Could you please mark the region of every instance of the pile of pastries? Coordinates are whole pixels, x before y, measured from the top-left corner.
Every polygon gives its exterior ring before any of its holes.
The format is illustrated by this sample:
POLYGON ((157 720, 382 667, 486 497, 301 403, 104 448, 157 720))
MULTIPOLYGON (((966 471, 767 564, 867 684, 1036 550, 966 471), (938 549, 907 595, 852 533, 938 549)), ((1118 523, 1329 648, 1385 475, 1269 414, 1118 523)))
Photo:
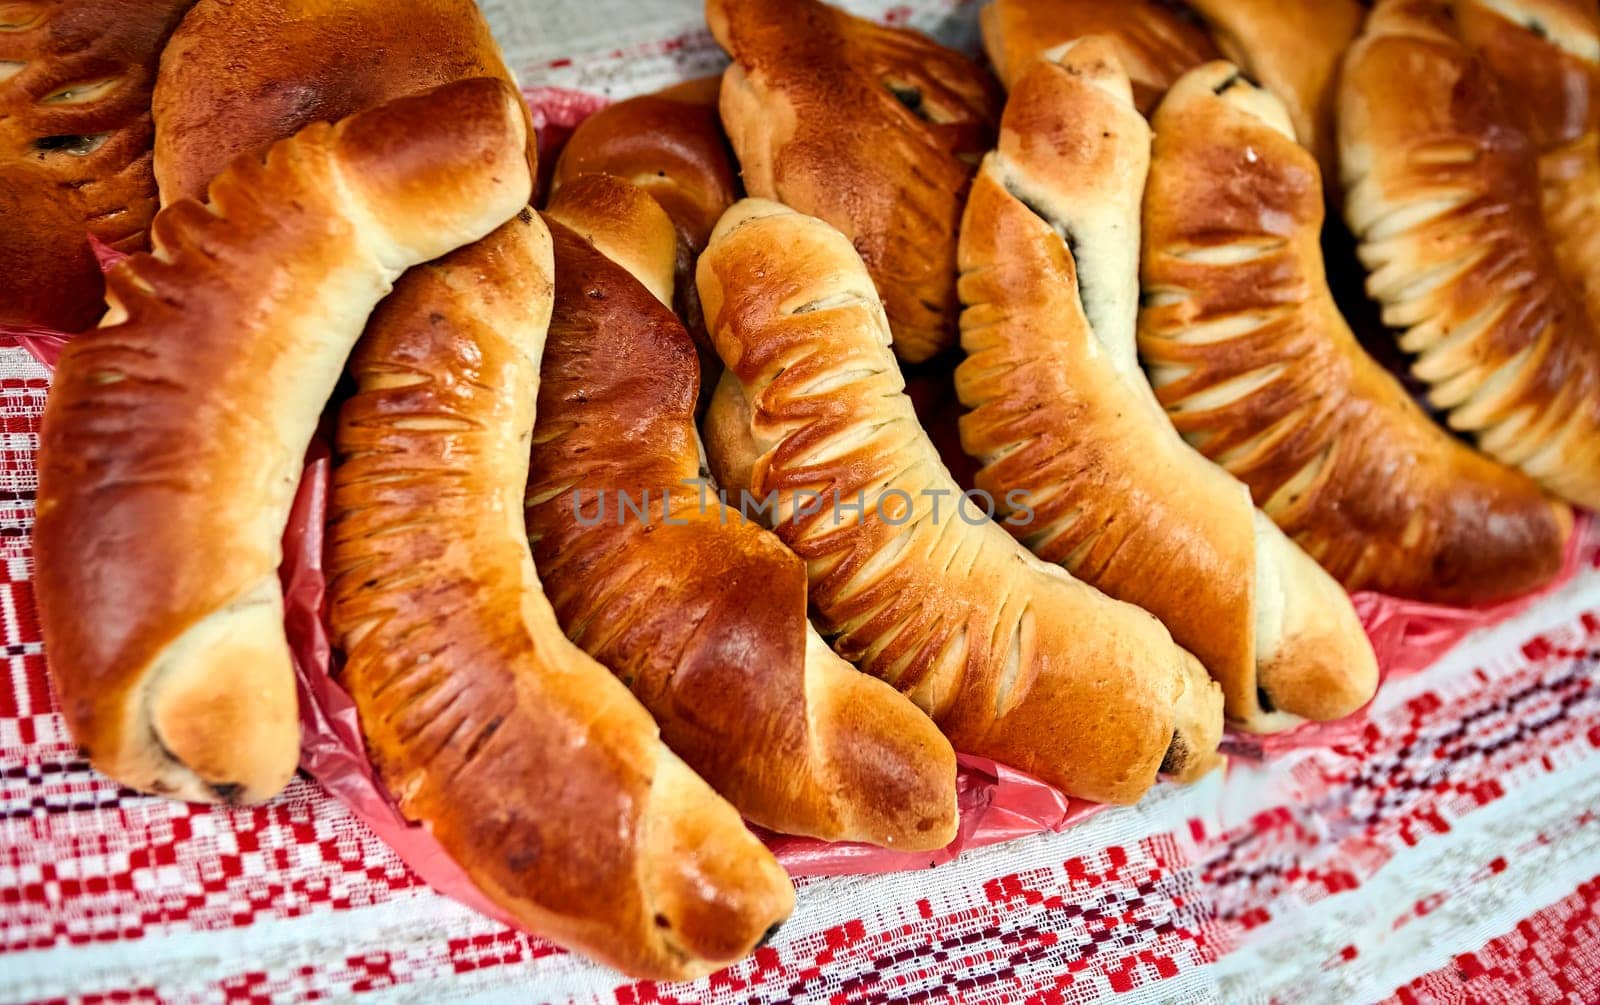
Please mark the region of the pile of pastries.
POLYGON ((955 751, 995 758, 1082 799, 1129 804, 1163 775, 1188 782, 1217 767, 1223 726, 1264 733, 1352 714, 1373 696, 1379 673, 1347 590, 1470 605, 1533 590, 1557 574, 1576 506, 1600 503, 1600 109, 1600 11, 1577 0, 1190 0, 994 0, 980 12, 989 69, 912 31, 875 25, 815 0, 707 0, 706 22, 732 61, 724 75, 615 104, 582 124, 541 183, 531 119, 473 0, 425 0, 398 17, 381 0, 17 0, 0 11, 0 262, 10 283, 0 323, 81 331, 61 356, 40 434, 36 580, 50 669, 69 726, 98 769, 132 788, 197 801, 269 799, 296 770, 299 725, 278 564, 303 455, 325 417, 335 456, 328 529, 329 622, 373 762, 404 815, 425 827, 493 901, 531 929, 638 976, 690 978, 743 957, 788 916, 794 896, 782 868, 746 826, 908 850, 944 847, 957 830, 955 751), (958 482, 907 394, 907 377, 954 383, 956 434, 971 480, 958 482), (100 279, 87 234, 134 255, 100 279), (1368 352, 1393 333, 1407 383, 1368 352))

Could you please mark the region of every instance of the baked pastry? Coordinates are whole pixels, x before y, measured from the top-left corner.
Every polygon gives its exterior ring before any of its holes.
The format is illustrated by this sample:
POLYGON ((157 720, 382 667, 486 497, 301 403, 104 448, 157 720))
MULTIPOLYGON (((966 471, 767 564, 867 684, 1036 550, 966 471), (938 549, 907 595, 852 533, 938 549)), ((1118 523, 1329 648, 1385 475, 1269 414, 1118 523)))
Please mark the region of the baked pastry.
POLYGON ((703 476, 694 418, 699 376, 694 347, 679 319, 626 271, 561 223, 581 200, 586 221, 609 212, 614 229, 634 235, 641 224, 592 181, 629 184, 607 176, 588 176, 558 190, 549 210, 555 246, 556 304, 543 363, 526 516, 536 562, 559 621, 577 644, 618 674, 659 723, 664 742, 752 821, 776 831, 911 850, 941 848, 954 838, 957 824, 954 751, 932 722, 891 687, 860 672, 831 652, 808 624, 805 566, 771 534, 721 502, 703 476))
POLYGON ((1600 118, 1600 89, 1595 78, 1600 72, 1600 7, 1590 0, 1454 0, 1452 11, 1456 35, 1480 58, 1496 80, 1508 108, 1541 152, 1552 151, 1594 131, 1600 118))
MULTIPOLYGON (((614 174, 591 174, 575 177, 551 195, 546 212, 561 222, 558 231, 570 230, 595 248, 663 304, 674 304, 681 247, 673 220, 655 199, 639 186, 614 174)), ((602 264, 602 271, 615 276, 615 271, 602 264)), ((549 358, 556 358, 552 346, 549 358)), ((630 283, 617 283, 630 288, 630 283)))
POLYGON ((694 265, 719 217, 739 196, 732 157, 722 131, 717 107, 721 76, 686 82, 652 94, 634 97, 602 109, 581 122, 563 149, 552 177, 552 194, 579 176, 607 173, 635 184, 655 199, 671 219, 676 231, 677 255, 671 302, 708 361, 716 358, 709 348, 694 282, 694 265))
POLYGON ((85 235, 91 234, 117 250, 129 253, 145 249, 149 222, 157 207, 151 161, 150 96, 161 46, 192 0, 11 0, 0 12, 0 215, 0 263, 9 293, 0 300, 0 324, 41 326, 76 332, 94 323, 104 311, 103 281, 85 235))
MULTIPOLYGON (((839 654, 892 684, 930 714, 958 750, 986 756, 1035 775, 1070 795, 1101 802, 1137 801, 1162 771, 1187 781, 1217 765, 1223 702, 1218 688, 1151 614, 1109 598, 1029 554, 956 487, 918 423, 890 347, 889 327, 867 273, 847 238, 824 223, 765 200, 736 203, 719 224, 697 270, 712 340, 742 392, 743 436, 754 455, 749 486, 757 499, 773 504, 777 535, 807 563, 812 609, 839 654)), ((729 422, 714 410, 709 421, 729 422)))
POLYGON ((1559 267, 1541 204, 1535 150, 1503 101, 1492 75, 1457 36, 1447 0, 1385 0, 1374 9, 1344 68, 1340 112, 1340 144, 1347 191, 1345 213, 1369 272, 1368 292, 1383 305, 1385 323, 1401 331, 1400 346, 1412 356, 1411 371, 1431 388, 1430 401, 1447 414, 1451 427, 1474 435, 1482 449, 1503 462, 1520 468, 1553 492, 1586 507, 1600 506, 1600 334, 1559 267))
POLYGON ((1537 148, 1544 217, 1562 275, 1586 308, 1591 327, 1600 322, 1600 6, 1581 0, 1513 0, 1501 3, 1461 0, 1454 7, 1456 31, 1493 74, 1506 107, 1537 148))
POLYGON ((294 772, 298 754, 296 700, 278 576, 281 534, 317 419, 371 310, 402 271, 486 234, 517 212, 531 194, 521 100, 502 83, 474 79, 381 107, 332 125, 312 125, 259 158, 240 158, 211 185, 209 205, 184 200, 161 211, 152 224, 153 253, 129 258, 108 276, 109 311, 101 327, 69 342, 60 359, 42 422, 35 545, 40 616, 53 680, 69 727, 97 769, 131 787, 197 801, 253 802, 274 795, 294 772))
POLYGON ((392 3, 378 0, 199 0, 166 46, 154 92, 156 174, 163 206, 186 197, 202 198, 208 183, 237 155, 252 154, 316 121, 334 121, 397 98, 465 78, 494 77, 516 86, 475 0, 411 0, 400 17, 392 3))
POLYGON ((0 234, 0 276, 5 276, 5 297, 0 300, 0 326, 30 326, 74 333, 93 324, 104 312, 104 285, 97 259, 87 240, 83 219, 70 204, 53 198, 54 181, 31 164, 0 164, 0 218, 6 223, 0 234))
POLYGON ((1173 82, 1190 69, 1220 56, 1204 28, 1181 5, 1157 0, 996 0, 980 9, 979 17, 985 49, 998 77, 1009 90, 1046 51, 1079 38, 1097 34, 1111 41, 1118 59, 1131 79, 1135 105, 1142 114, 1149 115, 1173 82))
POLYGON ((961 422, 963 448, 983 463, 976 485, 1000 502, 1001 523, 1042 559, 1060 564, 1085 583, 1155 614, 1221 685, 1228 719, 1247 730, 1264 731, 1350 714, 1370 700, 1378 683, 1375 656, 1353 608, 1338 584, 1253 507, 1248 489, 1187 445, 1170 424, 1138 364, 1136 341, 1139 286, 1140 208, 1149 163, 1150 133, 1110 40, 1093 36, 1054 50, 1012 85, 996 150, 984 158, 960 228, 962 340, 968 356, 955 372, 956 391, 970 411, 961 422), (1026 498, 1032 519, 1014 523, 1011 498, 1026 498))
POLYGON ((374 314, 350 367, 358 389, 341 410, 331 512, 330 591, 334 638, 348 656, 341 676, 356 703, 372 761, 406 817, 421 822, 480 889, 530 929, 638 977, 688 979, 732 963, 789 913, 794 895, 781 868, 728 805, 662 744, 650 716, 606 670, 565 639, 544 594, 517 514, 526 480, 542 349, 552 301, 551 243, 543 222, 528 210, 484 240, 408 273, 374 314))
POLYGON ((722 78, 721 115, 750 195, 777 200, 830 223, 851 239, 878 287, 893 331, 895 353, 906 362, 924 361, 954 343, 959 307, 955 287, 956 227, 977 160, 991 146, 1001 98, 990 76, 966 58, 910 30, 881 27, 814 0, 707 0, 706 17, 713 35, 734 61, 722 78))
POLYGON ((1502 598, 1543 585, 1558 571, 1572 515, 1521 475, 1481 456, 1434 425, 1391 375, 1363 352, 1331 297, 1319 244, 1325 207, 1315 160, 1296 142, 1284 104, 1225 62, 1198 69, 1178 82, 1158 112, 1143 223, 1143 296, 1138 342, 1141 356, 1173 423, 1201 451, 1249 485, 1257 504, 1346 587, 1457 605, 1502 598))
POLYGON ((1337 144, 1334 117, 1339 69, 1343 57, 1360 30, 1366 10, 1358 0, 1186 0, 1205 19, 1223 54, 1286 103, 1297 139, 1314 153, 1326 178, 1337 180, 1337 144))

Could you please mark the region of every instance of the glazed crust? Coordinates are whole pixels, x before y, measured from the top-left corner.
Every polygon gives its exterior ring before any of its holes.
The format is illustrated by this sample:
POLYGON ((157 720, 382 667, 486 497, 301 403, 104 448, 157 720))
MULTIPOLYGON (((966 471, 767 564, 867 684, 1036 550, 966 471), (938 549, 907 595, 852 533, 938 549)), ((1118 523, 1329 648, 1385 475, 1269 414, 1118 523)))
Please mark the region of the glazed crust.
POLYGON ((718 109, 721 76, 686 82, 651 94, 638 96, 604 108, 581 122, 563 149, 552 180, 553 192, 577 177, 590 174, 610 174, 635 184, 658 201, 674 223, 680 240, 691 251, 688 270, 680 272, 680 284, 693 285, 692 261, 704 247, 718 218, 738 197, 737 181, 728 145, 721 128, 718 109))
POLYGON ((1469 603, 1510 596, 1545 584, 1558 570, 1572 515, 1523 476, 1480 456, 1433 424, 1394 378, 1363 352, 1330 297, 1318 240, 1325 210, 1315 162, 1292 138, 1282 103, 1245 80, 1230 63, 1198 69, 1175 88, 1155 119, 1156 138, 1144 214, 1144 294, 1139 349, 1171 419, 1189 441, 1249 485, 1258 504, 1345 586, 1440 602, 1469 603))
POLYGON ((0 199, 5 225, 0 231, 0 261, 9 288, 23 294, 0 299, 0 324, 40 325, 75 332, 93 323, 104 310, 103 281, 85 237, 88 232, 119 251, 136 252, 147 247, 147 228, 157 206, 152 168, 151 90, 161 47, 192 0, 12 0, 0 8, 0 199))
POLYGON ((636 185, 656 200, 674 223, 677 246, 671 303, 701 350, 702 366, 714 362, 694 282, 694 265, 721 214, 740 196, 732 156, 722 131, 718 109, 721 76, 682 83, 655 93, 634 97, 603 109, 581 122, 561 152, 552 180, 552 197, 576 178, 597 174, 611 175, 636 185))
POLYGON ((516 86, 475 0, 409 0, 401 17, 386 0, 198 0, 164 50, 153 100, 155 119, 155 170, 163 206, 183 198, 202 198, 208 183, 237 155, 252 154, 314 122, 334 121, 394 99, 462 79, 492 77, 516 86))
MULTIPOLYGON (((528 534, 557 616, 575 642, 619 675, 660 724, 664 741, 750 820, 777 831, 912 850, 943 847, 953 839, 956 825, 954 752, 932 722, 896 691, 836 657, 808 626, 805 566, 775 537, 721 503, 703 477, 693 412, 698 393, 698 363, 683 324, 628 273, 561 224, 560 194, 551 209, 557 271, 556 305, 543 365, 527 514, 528 534), (621 510, 623 493, 643 514, 621 510)), ((623 210, 617 224, 634 231, 623 210)))
POLYGON ((1456 33, 1494 75, 1509 109, 1542 152, 1580 139, 1600 126, 1600 80, 1600 8, 1591 0, 1454 0, 1452 7, 1456 33))
POLYGON ((1430 402, 1447 413, 1452 428, 1474 434, 1481 448, 1504 463, 1518 467, 1556 494, 1586 507, 1600 506, 1600 339, 1576 292, 1563 277, 1543 214, 1535 150, 1504 104, 1494 78, 1457 37, 1445 0, 1386 0, 1374 10, 1344 69, 1340 121, 1342 164, 1347 183, 1346 218, 1360 241, 1370 294, 1383 305, 1385 323, 1401 331, 1400 346, 1412 356, 1411 371, 1430 388, 1430 402))
POLYGON ((814 0, 708 0, 705 13, 713 35, 735 61, 722 80, 721 115, 750 195, 779 200, 831 224, 852 240, 882 295, 892 328, 896 355, 909 362, 924 361, 955 342, 959 306, 956 293, 956 233, 962 206, 978 159, 991 145, 1000 102, 998 89, 986 73, 964 57, 912 31, 877 26, 814 0))
POLYGON ((662 304, 673 305, 680 246, 674 223, 659 203, 641 187, 612 174, 588 174, 575 177, 553 193, 546 212, 620 266, 662 304))
POLYGON ((868 275, 845 237, 825 224, 770 202, 751 199, 737 204, 719 225, 699 265, 698 280, 713 339, 726 366, 743 387, 756 454, 750 486, 758 498, 777 492, 776 533, 807 564, 813 610, 839 654, 894 685, 935 718, 957 749, 987 756, 1034 774, 1072 796, 1124 804, 1139 799, 1162 769, 1188 780, 1215 765, 1222 719, 1220 691, 1150 614, 1105 596, 1038 560, 972 507, 959 516, 960 492, 918 424, 889 345, 888 325, 868 275), (817 506, 799 493, 818 492, 817 506), (861 502, 862 514, 841 507, 861 502))
POLYGON ((662 746, 649 715, 604 669, 565 639, 541 588, 520 519, 544 337, 553 299, 550 235, 530 210, 482 241, 408 273, 374 314, 350 367, 358 389, 341 410, 331 515, 330 590, 334 637, 348 656, 341 676, 356 703, 373 763, 407 818, 423 823, 479 887, 530 929, 638 977, 683 979, 698 976, 743 956, 792 906, 792 890, 775 860, 744 827, 736 812, 662 746))
POLYGON ((986 52, 999 78, 1009 90, 1046 51, 1076 39, 1096 34, 1113 42, 1117 58, 1131 77, 1135 104, 1142 114, 1149 115, 1171 85, 1186 71, 1220 56, 1205 30, 1183 13, 1182 8, 1155 0, 995 0, 980 10, 979 16, 986 52))
POLYGON ((363 113, 334 126, 316 125, 273 147, 263 159, 240 159, 211 185, 209 206, 186 200, 160 213, 152 225, 154 253, 131 257, 109 275, 111 309, 102 327, 72 340, 61 356, 42 425, 36 554, 40 612, 53 680, 69 726, 98 769, 128 786, 199 801, 265 799, 291 776, 299 754, 295 691, 284 629, 278 572, 281 535, 313 429, 369 312, 405 268, 484 235, 524 205, 531 191, 519 98, 498 82, 477 79, 363 113))
POLYGON ((1224 54, 1287 104, 1297 139, 1314 153, 1325 177, 1337 179, 1337 143, 1334 117, 1341 60, 1360 30, 1366 12, 1359 0, 1187 0, 1206 20, 1224 54))
POLYGON ((1493 75, 1506 105, 1539 151, 1539 173, 1543 213, 1562 276, 1585 306, 1591 328, 1600 325, 1600 10, 1592 0, 1458 0, 1454 6, 1456 31, 1493 75))
POLYGON ((1332 582, 1301 586, 1303 577, 1327 579, 1303 554, 1261 584, 1256 563, 1279 560, 1271 542, 1257 549, 1257 517, 1247 488, 1188 446, 1169 423, 1139 367, 1135 351, 1141 201, 1148 165, 1150 130, 1133 104, 1130 83, 1107 40, 1091 37, 1048 54, 1012 86, 996 150, 982 164, 963 219, 960 248, 963 344, 969 355, 955 373, 957 392, 971 411, 961 422, 963 448, 984 463, 976 484, 999 500, 1027 492, 1032 520, 1004 525, 1036 554, 1104 592, 1154 613, 1222 686, 1229 719, 1256 732, 1288 727, 1308 716, 1340 717, 1367 703, 1376 687, 1376 664, 1353 608, 1332 582), (1298 628, 1308 623, 1302 611, 1334 598, 1326 613, 1334 631, 1313 637, 1259 638, 1257 589, 1278 589, 1259 603, 1298 628), (1314 655, 1308 665, 1283 659, 1291 652, 1314 655), (1309 676, 1333 686, 1317 690, 1296 679, 1309 676), (1275 675, 1258 675, 1258 660, 1275 667, 1275 675))

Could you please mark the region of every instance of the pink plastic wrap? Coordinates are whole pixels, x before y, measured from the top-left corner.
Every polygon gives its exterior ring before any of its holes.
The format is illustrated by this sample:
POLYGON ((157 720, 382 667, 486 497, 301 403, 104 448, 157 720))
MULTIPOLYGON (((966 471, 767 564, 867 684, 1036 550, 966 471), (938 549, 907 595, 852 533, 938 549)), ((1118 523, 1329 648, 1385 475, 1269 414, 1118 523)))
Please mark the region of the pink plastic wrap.
MULTIPOLYGON (((353 701, 337 682, 337 662, 326 628, 323 540, 331 461, 324 437, 311 446, 283 544, 286 629, 296 658, 302 730, 301 766, 386 841, 415 872, 434 889, 490 917, 512 925, 508 916, 485 898, 423 827, 406 821, 379 782, 365 750, 353 701)), ((793 876, 879 873, 924 868, 952 860, 963 851, 1047 830, 1064 830, 1101 808, 1069 797, 1023 773, 983 758, 963 755, 959 758, 959 832, 950 846, 932 853, 910 853, 766 833, 761 834, 793 876)), ((1471 631, 1496 624, 1521 611, 1575 575, 1581 542, 1594 533, 1589 518, 1580 519, 1559 578, 1540 593, 1477 609, 1446 608, 1363 592, 1353 598, 1376 652, 1383 679, 1409 675, 1429 665, 1471 631)), ((1230 733, 1225 747, 1235 756, 1268 757, 1298 748, 1331 744, 1360 730, 1366 716, 1364 710, 1335 724, 1312 724, 1269 738, 1230 733)), ((541 160, 552 165, 556 148, 578 121, 604 104, 604 99, 549 89, 528 92, 541 133, 541 160)), ((53 367, 68 334, 39 329, 0 326, 0 339, 25 348, 47 367, 53 367)), ((94 242, 104 269, 122 256, 94 242)))

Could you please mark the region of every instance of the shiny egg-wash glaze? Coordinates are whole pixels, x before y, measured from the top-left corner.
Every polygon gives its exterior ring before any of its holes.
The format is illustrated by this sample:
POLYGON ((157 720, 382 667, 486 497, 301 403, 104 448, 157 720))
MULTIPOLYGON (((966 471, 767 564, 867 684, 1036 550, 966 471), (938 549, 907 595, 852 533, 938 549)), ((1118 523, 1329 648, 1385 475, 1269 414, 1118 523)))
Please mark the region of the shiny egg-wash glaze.
POLYGON ((1369 589, 1436 602, 1469 603, 1510 596, 1545 584, 1559 569, 1572 514, 1522 475, 1478 454, 1432 423, 1391 375, 1365 354, 1340 313, 1327 286, 1319 240, 1325 206, 1315 160, 1295 142, 1285 106, 1226 62, 1195 70, 1175 87, 1159 111, 1145 206, 1140 353, 1172 421, 1194 445, 1249 485, 1259 506, 1350 590, 1369 589))
POLYGON ((1314 154, 1326 178, 1336 179, 1337 157, 1335 114, 1338 76, 1343 56, 1361 27, 1365 11, 1359 0, 1186 0, 1205 20, 1226 59, 1234 62, 1263 87, 1285 102, 1297 140, 1314 154))
MULTIPOLYGON (((516 86, 475 0, 407 0, 401 10, 386 0, 198 0, 163 50, 153 101, 155 120, 155 170, 163 206, 184 197, 200 197, 209 181, 239 154, 252 154, 314 122, 336 120, 393 99, 466 78, 491 77, 516 86)), ((534 133, 528 119, 530 157, 534 133)))
POLYGON ((1583 301, 1591 327, 1600 333, 1600 5, 1588 0, 1456 0, 1454 11, 1456 32, 1494 76, 1507 111, 1531 139, 1537 152, 1542 207, 1557 263, 1567 283, 1583 301))
POLYGON ((147 228, 158 206, 152 167, 151 93, 163 44, 193 0, 15 0, 0 8, 0 247, 0 276, 4 276, 5 296, 0 298, 0 322, 78 331, 93 324, 105 310, 103 279, 85 237, 86 231, 118 251, 132 253, 147 249, 147 228))
POLYGON ((723 77, 721 119, 739 160, 745 186, 750 195, 777 200, 830 223, 850 238, 882 293, 898 357, 908 362, 924 362, 955 342, 959 306, 955 286, 956 235, 963 202, 979 157, 991 146, 1000 103, 998 89, 986 72, 964 57, 911 30, 879 26, 815 0, 707 0, 706 17, 712 33, 734 61, 723 77))
POLYGON ((1134 101, 1140 113, 1148 116, 1171 85, 1187 71, 1220 56, 1204 29, 1159 0, 994 0, 978 12, 986 52, 1004 86, 1012 88, 1046 51, 1093 34, 1108 40, 1132 81, 1134 101))
POLYGON ((41 429, 39 505, 35 537, 40 613, 52 676, 69 726, 97 768, 128 786, 197 801, 256 801, 275 795, 296 769, 299 736, 294 678, 285 634, 279 567, 284 526, 315 425, 371 310, 405 269, 477 239, 516 213, 531 193, 521 98, 497 81, 479 79, 392 103, 332 125, 314 125, 256 158, 240 158, 211 185, 209 204, 180 200, 157 215, 151 229, 154 252, 128 259, 107 279, 113 308, 100 328, 73 339, 61 356, 41 429))
POLYGON ((963 344, 969 356, 956 370, 956 389, 971 412, 961 420, 963 446, 984 464, 976 483, 998 500, 1023 491, 1034 516, 1025 526, 1006 525, 1041 558, 1064 565, 1076 578, 1155 614, 1222 686, 1229 718, 1245 729, 1268 731, 1349 714, 1369 700, 1378 682, 1374 655, 1348 598, 1334 581, 1252 506, 1249 489, 1187 445, 1170 424, 1138 364, 1135 333, 1139 290, 1140 209, 1149 160, 1150 133, 1110 41, 1091 37, 1050 53, 1012 86, 997 147, 984 161, 967 205, 960 245, 963 344))
POLYGON ((721 214, 740 196, 733 158, 722 130, 718 110, 721 76, 682 83, 655 93, 634 97, 602 109, 582 122, 564 147, 552 178, 552 193, 558 193, 563 185, 585 175, 608 174, 640 186, 666 211, 676 231, 672 305, 701 349, 702 370, 717 362, 708 342, 694 281, 694 265, 721 214))
POLYGON ((1341 163, 1347 195, 1344 212, 1369 272, 1367 286, 1411 360, 1411 372, 1430 387, 1430 399, 1455 429, 1472 434, 1484 452, 1525 472, 1556 495, 1589 508, 1600 506, 1600 333, 1557 261, 1557 247, 1545 222, 1536 152, 1489 69, 1458 36, 1451 4, 1443 0, 1382 0, 1344 64, 1340 98, 1341 163))
MULTIPOLYGON (((807 563, 813 607, 839 653, 904 692, 938 722, 958 750, 989 756, 1034 774, 1072 795, 1103 802, 1134 802, 1154 783, 1158 769, 1189 780, 1215 766, 1222 724, 1221 691, 1151 614, 1109 598, 1035 558, 995 523, 958 516, 959 491, 918 422, 890 347, 888 325, 868 274, 847 238, 824 223, 767 201, 749 199, 728 211, 701 261, 697 275, 711 333, 731 377, 739 383, 730 400, 744 407, 718 415, 716 400, 707 423, 741 423, 751 487, 757 496, 778 493, 777 535, 807 563), (824 505, 809 515, 798 512, 802 489, 865 504, 862 515, 824 505), (942 515, 934 516, 930 493, 943 493, 942 515)), ((732 433, 718 442, 739 449, 732 433)))
POLYGON ((556 253, 556 306, 544 359, 527 510, 528 536, 556 614, 575 642, 619 675, 657 719, 665 742, 752 821, 778 831, 911 850, 943 847, 956 835, 955 753, 931 721, 891 687, 856 670, 830 651, 808 624, 805 567, 777 538, 701 489, 701 450, 693 420, 699 380, 693 344, 677 317, 623 268, 557 221, 579 216, 603 228, 637 232, 654 210, 668 250, 640 271, 671 274, 671 226, 647 195, 635 188, 633 209, 608 176, 588 176, 563 187, 550 206, 556 253), (624 496, 645 510, 642 516, 622 509, 624 496))
POLYGON ((347 657, 344 672, 375 767, 407 817, 422 822, 480 889, 527 927, 638 977, 683 979, 704 974, 742 956, 791 909, 792 892, 781 869, 728 805, 661 743, 649 715, 609 672, 566 639, 543 592, 524 534, 522 512, 541 356, 552 303, 552 251, 545 224, 529 210, 473 246, 409 272, 374 314, 350 367, 358 389, 341 411, 331 508, 330 587, 332 628, 347 657))

